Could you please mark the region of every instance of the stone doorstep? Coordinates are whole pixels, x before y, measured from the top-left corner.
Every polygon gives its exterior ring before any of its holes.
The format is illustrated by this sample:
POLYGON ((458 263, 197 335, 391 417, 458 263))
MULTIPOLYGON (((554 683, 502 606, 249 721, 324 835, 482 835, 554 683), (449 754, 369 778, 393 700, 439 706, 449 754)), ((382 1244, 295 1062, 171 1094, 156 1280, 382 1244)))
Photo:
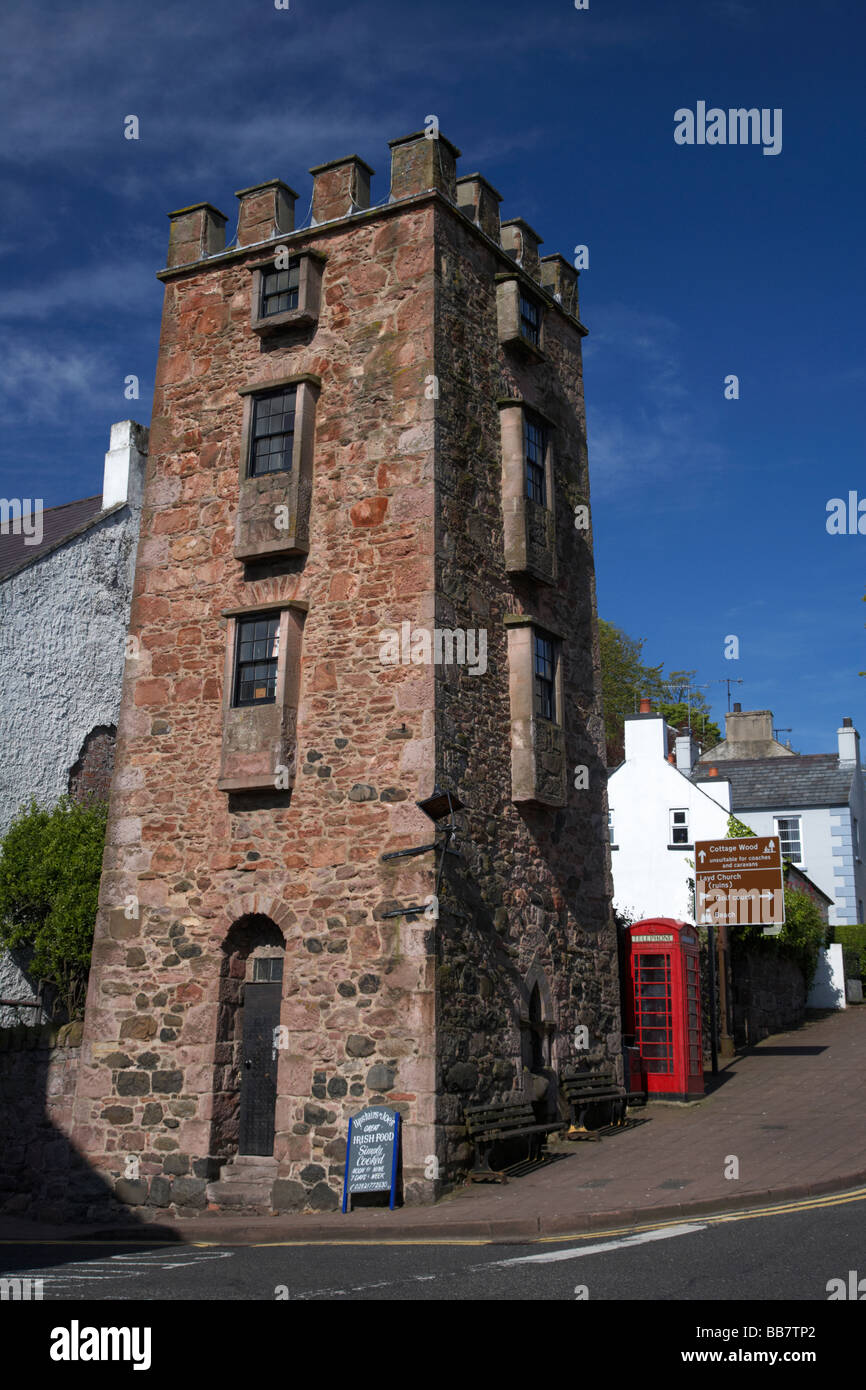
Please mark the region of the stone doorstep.
POLYGON ((219 1179, 208 1184, 206 1190, 207 1202, 228 1205, 271 1206, 271 1196, 274 1182, 278 1175, 278 1164, 275 1158, 267 1156, 243 1156, 235 1159, 223 1168, 219 1179))

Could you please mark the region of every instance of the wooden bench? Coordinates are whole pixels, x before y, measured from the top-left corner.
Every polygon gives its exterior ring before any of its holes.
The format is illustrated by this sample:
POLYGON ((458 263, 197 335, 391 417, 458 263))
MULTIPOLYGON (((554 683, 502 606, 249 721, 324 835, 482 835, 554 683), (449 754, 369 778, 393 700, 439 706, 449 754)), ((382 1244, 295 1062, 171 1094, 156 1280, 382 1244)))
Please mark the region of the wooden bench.
POLYGON ((560 1076, 560 1091, 569 1106, 570 1126, 565 1137, 571 1140, 585 1139, 597 1140, 601 1137, 595 1132, 587 1129, 585 1123, 586 1113, 590 1106, 599 1102, 611 1101, 611 1123, 624 1124, 629 1094, 617 1083, 613 1069, 592 1072, 586 1072, 560 1076))
POLYGON ((562 1121, 537 1124, 531 1103, 512 1102, 466 1107, 464 1113, 467 1131, 475 1146, 475 1164, 469 1175, 469 1180, 507 1182, 506 1169, 494 1170, 490 1165, 490 1154, 495 1145, 506 1140, 529 1137, 529 1160, 534 1162, 542 1159, 546 1135, 551 1132, 561 1130, 565 1127, 562 1121))

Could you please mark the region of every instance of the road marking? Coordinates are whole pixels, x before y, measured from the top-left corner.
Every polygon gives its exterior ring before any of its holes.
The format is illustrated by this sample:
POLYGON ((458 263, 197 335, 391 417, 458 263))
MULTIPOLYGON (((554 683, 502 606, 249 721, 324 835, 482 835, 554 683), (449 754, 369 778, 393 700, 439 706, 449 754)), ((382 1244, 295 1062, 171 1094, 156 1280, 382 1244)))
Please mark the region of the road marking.
POLYGON ((486 1264, 483 1268, 512 1266, 530 1263, 542 1263, 566 1260, 637 1246, 642 1244, 705 1230, 706 1223, 671 1225, 618 1239, 584 1247, 553 1251, 538 1255, 515 1257, 486 1264))

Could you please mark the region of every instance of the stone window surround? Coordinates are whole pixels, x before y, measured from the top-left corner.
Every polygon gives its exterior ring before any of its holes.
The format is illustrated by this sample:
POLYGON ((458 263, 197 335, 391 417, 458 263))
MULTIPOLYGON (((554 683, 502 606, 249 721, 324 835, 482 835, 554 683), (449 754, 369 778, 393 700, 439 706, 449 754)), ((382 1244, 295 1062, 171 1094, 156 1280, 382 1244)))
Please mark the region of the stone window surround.
POLYGON ((291 258, 299 261, 298 304, 296 308, 265 317, 261 316, 262 272, 274 270, 276 257, 279 246, 275 246, 267 259, 254 262, 245 267, 252 275, 251 298, 251 330, 263 337, 293 327, 306 327, 318 324, 320 310, 322 278, 326 255, 310 247, 304 247, 293 250, 284 242, 291 258))
POLYGON ((554 453, 555 426, 550 418, 534 404, 521 397, 507 397, 498 399, 502 461, 502 502, 503 506, 507 571, 515 573, 528 573, 541 582, 548 584, 555 582, 556 574, 555 540, 556 530, 556 507, 554 453), (526 497, 525 421, 527 413, 537 418, 544 428, 545 438, 544 470, 546 503, 543 508, 526 497), (526 512, 529 504, 550 515, 550 527, 554 551, 551 555, 550 574, 541 573, 534 568, 526 539, 526 512))
POLYGON ((540 619, 530 615, 506 614, 504 621, 507 632, 512 761, 512 799, 516 801, 532 800, 551 805, 565 805, 567 800, 565 785, 565 714, 563 674, 565 643, 563 634, 540 619), (552 723, 539 717, 535 711, 534 632, 556 641, 557 655, 555 683, 557 709, 563 722, 552 723), (563 781, 562 792, 551 798, 539 793, 536 769, 536 741, 539 729, 550 730, 561 750, 563 781))
MULTIPOLYGON (((297 709, 300 697, 300 672, 303 625, 310 605, 304 600, 275 599, 272 603, 260 602, 223 610, 221 616, 226 619, 226 637, 222 707, 223 743, 234 717, 247 715, 251 710, 277 711, 277 717, 288 707, 297 709), (234 707, 233 703, 237 650, 237 620, 243 617, 271 614, 279 612, 279 649, 275 700, 259 706, 234 707)), ((226 775, 222 768, 216 785, 224 792, 244 790, 275 789, 276 769, 240 776, 226 775)), ((295 755, 294 766, 289 765, 289 786, 294 784, 297 762, 295 755)))
POLYGON ((536 361, 546 361, 544 347, 548 292, 527 276, 512 272, 500 272, 495 274, 498 334, 500 345, 518 347, 536 361), (520 296, 532 301, 539 311, 539 345, 531 342, 521 331, 520 296))
POLYGON ((299 504, 312 496, 316 406, 322 378, 309 372, 252 383, 237 390, 244 401, 239 466, 239 503, 234 551, 235 558, 245 560, 278 554, 299 554, 308 552, 309 516, 298 517, 299 504), (254 398, 288 386, 297 388, 291 469, 270 474, 250 475, 254 398), (267 488, 273 491, 273 505, 289 505, 289 512, 296 517, 294 529, 281 532, 275 529, 273 541, 255 541, 243 534, 245 496, 267 488))

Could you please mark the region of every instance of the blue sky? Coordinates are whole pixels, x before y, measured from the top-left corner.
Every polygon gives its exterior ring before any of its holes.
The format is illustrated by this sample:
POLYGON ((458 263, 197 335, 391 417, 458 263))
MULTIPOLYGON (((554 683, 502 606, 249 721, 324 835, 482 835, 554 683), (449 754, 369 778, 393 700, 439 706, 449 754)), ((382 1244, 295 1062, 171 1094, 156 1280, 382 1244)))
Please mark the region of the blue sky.
POLYGON ((0 495, 42 496, 46 506, 99 492, 110 421, 130 415, 148 424, 163 291, 153 273, 164 264, 170 209, 207 199, 234 217, 235 190, 277 175, 299 191, 298 223, 310 205, 309 166, 356 151, 374 167, 373 202, 388 197, 388 139, 419 129, 430 112, 463 153, 458 172, 481 171, 503 194, 502 216, 524 216, 544 238, 543 254, 589 245, 591 266, 581 275, 589 444, 600 614, 645 642, 648 661, 696 668, 719 719, 727 704, 722 677, 743 678, 733 695, 747 708, 770 707, 801 752, 831 751, 843 714, 866 732, 865 536, 828 536, 826 502, 856 489, 866 499, 863 439, 866 362, 862 324, 864 297, 863 60, 866 18, 860 1, 594 0, 581 12, 568 0, 422 4, 415 0, 292 0, 286 12, 266 0, 149 0, 145 7, 77 0, 76 5, 20 3, 0 21, 4 76, 0 160, 0 495), (674 111, 698 104, 783 109, 782 151, 766 157, 759 146, 679 146, 674 141, 674 111), (139 402, 123 400, 123 379, 132 372, 142 380, 139 402), (140 140, 122 138, 127 114, 139 116, 140 140), (724 378, 739 376, 740 399, 724 400, 724 378), (724 659, 725 638, 739 637, 740 660, 724 659))

